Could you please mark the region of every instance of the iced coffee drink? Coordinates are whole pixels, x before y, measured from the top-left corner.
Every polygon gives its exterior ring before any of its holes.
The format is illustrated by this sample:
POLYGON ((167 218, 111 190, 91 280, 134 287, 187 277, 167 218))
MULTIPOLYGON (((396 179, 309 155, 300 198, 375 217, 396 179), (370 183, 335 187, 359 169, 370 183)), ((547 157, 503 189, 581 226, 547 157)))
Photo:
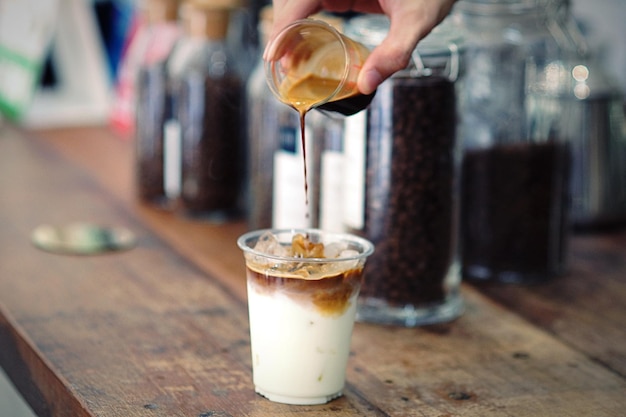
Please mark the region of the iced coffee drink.
POLYGON ((366 258, 374 249, 370 242, 352 235, 327 233, 316 230, 297 230, 293 231, 258 231, 247 233, 239 238, 238 243, 244 253, 246 264, 254 390, 272 401, 291 404, 323 404, 341 395, 344 385, 357 299, 366 258))

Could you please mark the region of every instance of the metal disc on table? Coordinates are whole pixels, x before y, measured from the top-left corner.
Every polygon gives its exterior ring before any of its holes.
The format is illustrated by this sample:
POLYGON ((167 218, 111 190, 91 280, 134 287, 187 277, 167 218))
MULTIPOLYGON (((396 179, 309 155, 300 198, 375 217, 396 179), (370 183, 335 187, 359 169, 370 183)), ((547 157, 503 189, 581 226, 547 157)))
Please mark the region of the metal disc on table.
POLYGON ((53 253, 83 255, 96 254, 130 249, 135 245, 136 241, 134 234, 125 228, 104 226, 86 223, 75 223, 61 226, 46 225, 42 225, 36 228, 32 234, 32 241, 38 248, 53 253))

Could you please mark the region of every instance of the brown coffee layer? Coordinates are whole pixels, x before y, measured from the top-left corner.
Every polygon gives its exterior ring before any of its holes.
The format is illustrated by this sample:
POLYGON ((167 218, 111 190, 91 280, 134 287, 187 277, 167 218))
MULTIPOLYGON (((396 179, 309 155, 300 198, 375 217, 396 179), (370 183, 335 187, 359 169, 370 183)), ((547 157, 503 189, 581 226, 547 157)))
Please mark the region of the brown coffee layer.
POLYGON ((311 304, 324 315, 342 315, 349 305, 349 299, 359 291, 362 279, 362 268, 351 269, 338 274, 314 280, 310 280, 294 277, 281 277, 259 272, 247 267, 248 281, 254 290, 268 295, 278 292, 289 297, 298 303, 311 304))

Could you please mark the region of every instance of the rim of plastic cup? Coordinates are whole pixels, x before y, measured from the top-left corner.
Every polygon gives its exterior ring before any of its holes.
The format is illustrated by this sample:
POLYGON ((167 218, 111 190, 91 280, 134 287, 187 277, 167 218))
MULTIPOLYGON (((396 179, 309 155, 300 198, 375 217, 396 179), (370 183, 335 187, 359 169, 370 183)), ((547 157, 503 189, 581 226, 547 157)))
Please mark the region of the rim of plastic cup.
MULTIPOLYGON (((306 18, 297 20, 283 28, 269 44, 269 56, 273 55, 277 47, 276 42, 284 36, 288 32, 294 28, 304 23, 322 28, 326 30, 336 38, 342 44, 344 55, 344 70, 342 76, 336 89, 322 101, 314 105, 319 106, 327 103, 341 91, 346 83, 348 74, 350 69, 348 47, 341 34, 338 30, 328 23, 318 19, 306 18)), ((277 59, 265 60, 265 72, 267 81, 271 91, 282 101, 287 103, 281 94, 276 84, 273 70, 275 63, 279 61, 280 57, 277 59)))
POLYGON ((310 228, 278 229, 271 229, 262 229, 246 232, 237 239, 237 244, 242 251, 258 256, 262 256, 266 258, 283 261, 306 262, 316 263, 337 262, 356 260, 370 256, 374 251, 374 244, 368 240, 350 233, 325 231, 320 229, 310 228), (312 233, 321 234, 330 238, 328 244, 335 242, 345 241, 354 242, 362 247, 363 251, 356 255, 346 257, 328 258, 287 257, 260 252, 247 245, 247 241, 254 237, 256 240, 265 233, 269 232, 276 235, 288 233, 293 236, 297 234, 307 234, 312 233))

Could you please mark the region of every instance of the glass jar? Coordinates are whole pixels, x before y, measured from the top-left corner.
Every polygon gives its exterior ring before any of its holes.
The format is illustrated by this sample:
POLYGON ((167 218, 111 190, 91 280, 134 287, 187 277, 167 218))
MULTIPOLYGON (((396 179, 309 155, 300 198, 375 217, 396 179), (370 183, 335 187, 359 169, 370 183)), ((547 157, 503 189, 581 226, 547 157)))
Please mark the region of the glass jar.
POLYGON ((562 50, 561 59, 530 67, 527 98, 528 122, 533 136, 546 136, 551 133, 563 138, 570 148, 572 153, 570 215, 574 231, 599 231, 626 224, 626 133, 622 129, 626 122, 622 105, 625 96, 617 81, 610 77, 590 48, 571 14, 569 0, 545 0, 558 17, 551 21, 550 27, 562 50))
POLYGON ((537 68, 530 78, 528 97, 528 114, 532 137, 545 137, 552 135, 562 138, 569 147, 572 154, 570 215, 572 225, 576 231, 595 231, 626 224, 626 136, 622 130, 625 120, 623 106, 624 95, 615 81, 609 78, 598 63, 591 57, 569 57, 537 68))
POLYGON ((187 23, 186 34, 176 47, 178 56, 182 63, 176 91, 176 114, 179 125, 182 150, 181 169, 180 209, 183 214, 194 218, 220 222, 240 215, 243 203, 243 184, 245 173, 244 139, 245 131, 244 84, 235 59, 228 45, 227 36, 231 9, 237 4, 226 1, 192 1, 187 4, 187 23))
POLYGON ((526 138, 525 96, 526 68, 529 63, 534 62, 540 65, 559 56, 559 49, 547 26, 544 14, 544 8, 540 7, 538 0, 459 0, 454 6, 451 17, 457 27, 467 33, 467 46, 465 58, 465 81, 459 97, 461 116, 461 135, 465 147, 487 146, 502 140, 514 140, 526 138))
MULTIPOLYGON (((375 244, 376 250, 368 262, 356 316, 360 321, 406 326, 416 326, 452 320, 461 314, 463 305, 459 291, 460 279, 457 238, 459 149, 456 138, 456 83, 461 73, 461 36, 450 31, 448 22, 443 22, 422 41, 414 52, 411 65, 381 84, 368 109, 347 119, 344 128, 344 220, 349 231, 362 235, 375 244)), ((389 20, 381 15, 365 15, 351 20, 346 30, 347 35, 371 47, 377 46, 389 31, 389 20)))
POLYGON ((167 208, 175 196, 167 192, 164 168, 166 123, 172 116, 171 98, 167 86, 166 61, 181 33, 178 17, 178 0, 152 0, 147 3, 146 13, 148 20, 146 46, 140 62, 136 88, 137 99, 135 129, 135 155, 136 191, 139 198, 143 201, 167 208))
POLYGON ((461 134, 463 142, 461 232, 463 278, 475 280, 526 283, 542 281, 564 272, 565 265, 568 221, 567 203, 569 188, 569 152, 563 139, 549 132, 539 136, 529 133, 526 112, 528 67, 545 65, 558 57, 561 51, 547 26, 554 16, 546 16, 548 9, 541 3, 534 0, 460 0, 454 9, 453 20, 468 33, 465 88, 461 92, 461 134))

